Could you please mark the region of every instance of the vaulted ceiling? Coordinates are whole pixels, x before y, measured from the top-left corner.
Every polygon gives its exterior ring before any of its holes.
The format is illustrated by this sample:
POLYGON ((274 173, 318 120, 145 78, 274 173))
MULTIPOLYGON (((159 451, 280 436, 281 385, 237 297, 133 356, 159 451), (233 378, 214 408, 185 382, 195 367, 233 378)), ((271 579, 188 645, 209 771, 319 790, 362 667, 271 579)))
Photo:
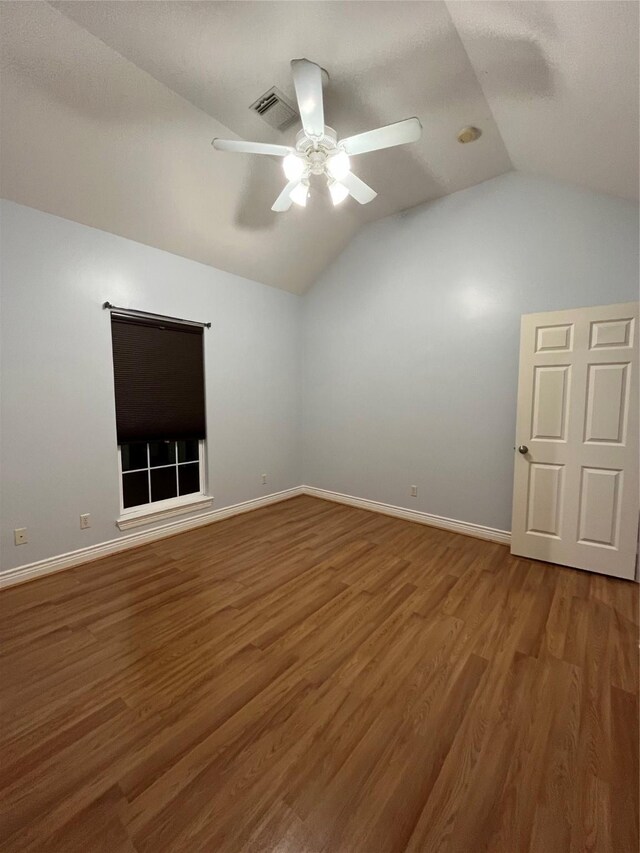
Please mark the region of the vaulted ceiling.
POLYGON ((4 197, 294 292, 304 292, 364 223, 478 183, 515 168, 547 176, 625 198, 638 198, 638 4, 634 2, 404 2, 115 2, 4 2, 0 3, 2 79, 0 169, 4 197), (334 209, 322 193, 314 194, 307 208, 276 215, 269 208, 284 184, 280 163, 272 158, 234 155, 214 151, 209 144, 214 136, 291 143, 298 127, 280 134, 247 107, 274 84, 293 101, 289 60, 305 56, 329 70, 324 102, 327 121, 342 137, 417 114, 425 129, 419 143, 364 155, 354 162, 354 170, 380 193, 371 204, 361 207, 351 200, 334 209), (460 146, 455 134, 468 124, 484 131, 477 142, 460 146))

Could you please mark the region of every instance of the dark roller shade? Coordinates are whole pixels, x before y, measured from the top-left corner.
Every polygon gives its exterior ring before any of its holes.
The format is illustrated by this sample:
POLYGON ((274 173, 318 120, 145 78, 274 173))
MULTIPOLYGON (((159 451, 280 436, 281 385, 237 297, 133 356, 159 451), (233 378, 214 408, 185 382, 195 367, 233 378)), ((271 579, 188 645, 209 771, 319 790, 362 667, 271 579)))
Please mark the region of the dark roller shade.
POLYGON ((117 431, 118 443, 137 441, 202 439, 206 436, 203 349, 203 331, 201 327, 112 315, 112 333, 117 431))

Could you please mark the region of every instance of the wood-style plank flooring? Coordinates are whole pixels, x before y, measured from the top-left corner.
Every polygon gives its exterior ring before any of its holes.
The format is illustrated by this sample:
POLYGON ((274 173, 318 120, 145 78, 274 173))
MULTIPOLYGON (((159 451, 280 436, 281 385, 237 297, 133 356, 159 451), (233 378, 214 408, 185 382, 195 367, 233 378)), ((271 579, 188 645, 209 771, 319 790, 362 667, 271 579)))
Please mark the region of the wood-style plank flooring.
POLYGON ((501 851, 636 853, 638 846, 638 588, 632 583, 511 557, 506 547, 306 497, 301 497, 7 590, 0 595, 0 647, 3 703, 0 783, 2 851, 234 853, 413 853, 501 851))

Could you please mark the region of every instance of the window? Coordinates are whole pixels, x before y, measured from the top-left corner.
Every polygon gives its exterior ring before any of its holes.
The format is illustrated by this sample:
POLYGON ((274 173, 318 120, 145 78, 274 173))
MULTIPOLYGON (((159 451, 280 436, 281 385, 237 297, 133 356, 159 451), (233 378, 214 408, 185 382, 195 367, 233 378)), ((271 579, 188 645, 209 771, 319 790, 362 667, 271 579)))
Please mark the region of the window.
POLYGON ((205 408, 203 338, 203 327, 169 321, 150 319, 113 312, 111 317, 120 487, 120 527, 135 526, 142 517, 159 516, 188 511, 190 506, 212 500, 205 497, 205 408))
POLYGON ((130 442, 120 445, 121 491, 121 511, 149 504, 155 504, 168 501, 177 506, 185 503, 184 499, 203 494, 203 442, 195 440, 183 440, 175 441, 166 440, 150 442, 130 442))

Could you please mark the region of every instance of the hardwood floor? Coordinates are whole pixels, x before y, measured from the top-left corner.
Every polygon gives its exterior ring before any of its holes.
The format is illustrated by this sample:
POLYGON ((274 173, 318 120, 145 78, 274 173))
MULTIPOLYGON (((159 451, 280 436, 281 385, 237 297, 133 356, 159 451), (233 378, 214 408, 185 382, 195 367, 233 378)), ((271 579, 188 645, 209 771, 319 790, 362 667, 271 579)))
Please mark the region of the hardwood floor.
POLYGON ((511 557, 505 547, 307 497, 298 498, 10 589, 0 594, 3 713, 1 736, 2 852, 13 851, 181 851, 384 853, 388 851, 542 853, 638 850, 638 618, 636 584, 511 557))

